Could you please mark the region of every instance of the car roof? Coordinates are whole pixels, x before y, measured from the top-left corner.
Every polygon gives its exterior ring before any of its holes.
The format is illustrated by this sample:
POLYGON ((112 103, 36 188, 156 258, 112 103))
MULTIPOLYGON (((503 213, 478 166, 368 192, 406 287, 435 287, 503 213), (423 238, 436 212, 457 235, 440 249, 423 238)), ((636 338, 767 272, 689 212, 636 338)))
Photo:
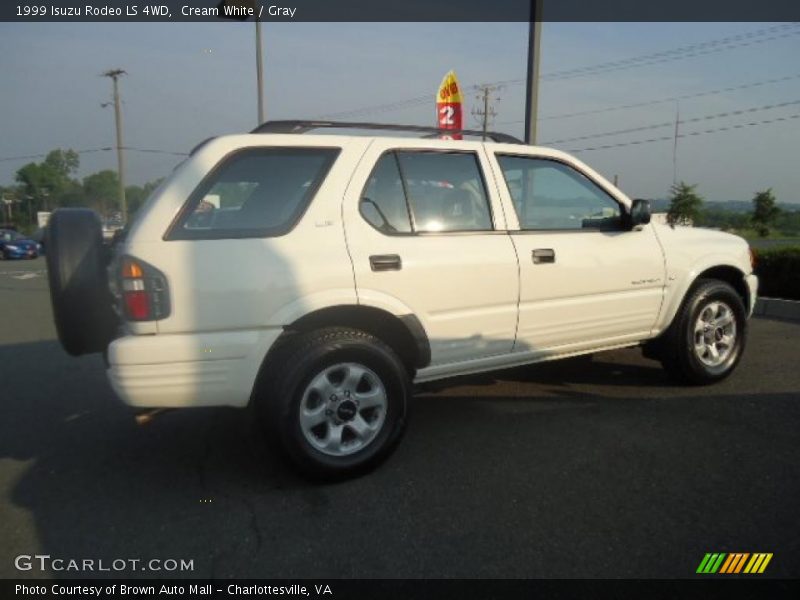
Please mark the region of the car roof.
POLYGON ((366 122, 352 122, 317 120, 274 120, 265 122, 253 129, 250 133, 268 133, 301 134, 313 130, 328 129, 351 130, 384 131, 395 131, 420 134, 435 138, 445 135, 464 135, 501 143, 523 144, 521 140, 505 133, 485 130, 453 129, 442 129, 437 127, 366 122))

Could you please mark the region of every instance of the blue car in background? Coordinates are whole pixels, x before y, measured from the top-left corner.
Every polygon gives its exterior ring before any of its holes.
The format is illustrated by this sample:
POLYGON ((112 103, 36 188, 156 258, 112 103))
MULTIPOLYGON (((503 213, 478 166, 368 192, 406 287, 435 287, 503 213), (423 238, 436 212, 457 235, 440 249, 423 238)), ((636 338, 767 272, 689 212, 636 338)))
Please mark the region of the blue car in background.
POLYGON ((41 246, 35 241, 15 231, 6 229, 0 229, 0 258, 5 259, 21 259, 25 258, 34 259, 38 257, 41 252, 41 246))

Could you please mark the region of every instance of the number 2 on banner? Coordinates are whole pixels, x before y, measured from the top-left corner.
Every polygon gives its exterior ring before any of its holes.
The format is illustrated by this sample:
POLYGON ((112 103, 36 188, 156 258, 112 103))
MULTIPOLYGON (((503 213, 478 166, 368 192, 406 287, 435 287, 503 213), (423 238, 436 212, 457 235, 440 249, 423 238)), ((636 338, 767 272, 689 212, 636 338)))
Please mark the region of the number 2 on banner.
POLYGON ((449 106, 444 106, 439 109, 440 117, 439 121, 440 125, 445 126, 450 126, 455 125, 454 117, 455 111, 453 106, 447 105, 449 106))

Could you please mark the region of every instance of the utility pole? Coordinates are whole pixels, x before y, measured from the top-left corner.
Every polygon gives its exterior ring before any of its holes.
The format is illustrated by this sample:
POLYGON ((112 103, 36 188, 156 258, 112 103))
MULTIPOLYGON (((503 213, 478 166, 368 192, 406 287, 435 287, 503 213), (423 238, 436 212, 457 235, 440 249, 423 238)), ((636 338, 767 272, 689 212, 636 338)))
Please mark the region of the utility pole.
POLYGON ((113 82, 113 99, 115 114, 117 149, 119 197, 123 225, 127 223, 127 206, 125 192, 125 179, 123 149, 122 133, 121 104, 118 86, 118 78, 127 73, 121 69, 115 69, 104 72, 103 76, 111 78, 113 82))
POLYGON ((251 17, 255 18, 256 71, 257 89, 257 125, 264 123, 265 119, 263 73, 262 28, 260 17, 262 10, 261 0, 221 0, 217 6, 219 18, 243 21, 251 17))
POLYGON ((14 194, 12 193, 3 192, 1 196, 2 201, 6 209, 8 214, 7 219, 8 222, 13 222, 13 209, 12 211, 13 204, 16 200, 14 194))
POLYGON ((489 104, 494 93, 499 91, 500 87, 485 84, 478 87, 479 92, 476 97, 482 107, 471 111, 473 116, 480 122, 483 135, 481 139, 486 140, 490 119, 494 118, 497 114, 493 107, 489 104))
POLYGON ((258 123, 259 125, 265 122, 264 98, 263 75, 262 41, 261 22, 258 16, 256 16, 255 24, 256 28, 256 61, 257 77, 258 99, 258 123))
POLYGON ((677 185, 677 154, 679 131, 680 116, 679 101, 676 101, 676 108, 675 127, 674 132, 673 155, 673 185, 677 185))
POLYGON ((537 135, 538 103, 538 97, 541 27, 542 22, 543 0, 530 0, 530 11, 527 72, 527 84, 525 134, 525 142, 532 145, 536 145, 537 135))

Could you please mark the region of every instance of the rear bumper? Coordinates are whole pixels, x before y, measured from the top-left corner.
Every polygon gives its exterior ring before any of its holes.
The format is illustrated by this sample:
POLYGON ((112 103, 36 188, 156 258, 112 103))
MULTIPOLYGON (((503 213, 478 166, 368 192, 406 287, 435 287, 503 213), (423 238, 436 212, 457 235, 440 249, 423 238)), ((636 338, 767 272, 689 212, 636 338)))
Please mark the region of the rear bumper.
POLYGON ((752 316, 755 306, 757 298, 758 286, 758 277, 752 273, 744 277, 744 278, 749 290, 749 306, 747 307, 748 313, 748 318, 752 316))
POLYGON ((229 406, 242 407, 248 404, 257 375, 266 353, 281 333, 281 329, 259 330, 194 334, 130 335, 119 338, 111 343, 108 350, 108 378, 115 392, 128 405, 147 408, 229 406))

